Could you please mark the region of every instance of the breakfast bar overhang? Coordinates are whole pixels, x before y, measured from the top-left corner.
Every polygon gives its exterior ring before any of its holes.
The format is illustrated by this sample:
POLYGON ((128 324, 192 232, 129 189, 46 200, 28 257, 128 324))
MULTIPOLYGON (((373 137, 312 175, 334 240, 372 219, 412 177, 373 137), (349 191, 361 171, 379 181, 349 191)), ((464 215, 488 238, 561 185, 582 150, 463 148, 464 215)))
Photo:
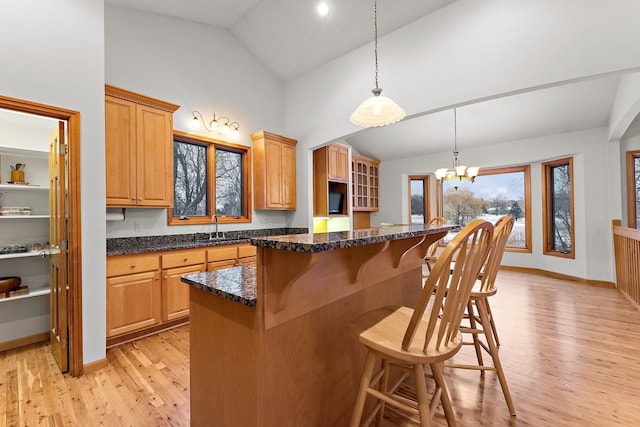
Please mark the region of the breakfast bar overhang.
POLYGON ((414 305, 421 289, 422 267, 428 247, 451 230, 452 226, 405 225, 330 233, 279 236, 251 239, 258 248, 256 264, 185 276, 181 280, 190 286, 190 376, 191 426, 278 426, 347 426, 364 364, 364 350, 348 332, 349 321, 362 313, 386 305, 414 305))

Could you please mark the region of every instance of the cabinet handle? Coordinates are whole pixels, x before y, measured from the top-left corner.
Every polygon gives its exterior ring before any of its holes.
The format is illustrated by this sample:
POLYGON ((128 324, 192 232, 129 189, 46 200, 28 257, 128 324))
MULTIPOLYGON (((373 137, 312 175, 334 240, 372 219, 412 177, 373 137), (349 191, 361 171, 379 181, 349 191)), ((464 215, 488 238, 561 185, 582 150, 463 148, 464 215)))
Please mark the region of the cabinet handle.
POLYGON ((188 259, 186 256, 183 260, 183 262, 189 261, 188 260, 188 259))
POLYGON ((138 197, 138 201, 142 201, 143 200, 142 197, 138 197))
POLYGON ((137 266, 135 264, 131 264, 131 267, 129 268, 133 269, 137 266))

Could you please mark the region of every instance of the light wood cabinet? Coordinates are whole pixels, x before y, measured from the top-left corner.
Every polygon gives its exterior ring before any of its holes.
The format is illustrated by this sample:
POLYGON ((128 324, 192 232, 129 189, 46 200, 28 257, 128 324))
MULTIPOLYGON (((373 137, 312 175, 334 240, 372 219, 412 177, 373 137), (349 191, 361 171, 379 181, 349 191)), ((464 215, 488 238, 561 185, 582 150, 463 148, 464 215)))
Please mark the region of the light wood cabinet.
POLYGON ((161 256, 162 269, 162 320, 164 322, 188 316, 189 314, 189 286, 181 282, 181 275, 193 274, 206 271, 205 250, 185 250, 161 256))
POLYGON ((349 215, 348 169, 349 167, 348 158, 348 148, 338 144, 330 144, 313 151, 313 186, 314 190, 313 201, 314 216, 349 215))
POLYGON ((250 135, 253 142, 254 201, 254 209, 261 210, 296 210, 296 147, 297 141, 283 136, 264 131, 259 131, 250 135))
POLYGON ((129 255, 107 258, 107 329, 106 334, 108 338, 157 325, 161 323, 161 290, 159 265, 159 257, 155 255, 129 255))
POLYGON ((352 205, 354 211, 379 211, 379 160, 359 155, 352 154, 352 205))
POLYGON ((146 254, 107 256, 107 345, 111 346, 154 332, 187 322, 189 314, 189 286, 181 282, 181 276, 256 262, 256 246, 244 243, 215 246, 207 248, 179 249, 146 254))
POLYGON ((326 147, 328 159, 328 180, 340 182, 348 182, 348 148, 338 144, 331 144, 326 147))
POLYGON ((105 90, 106 204, 110 207, 171 207, 173 200, 173 136, 173 113, 179 106, 106 85, 105 90))

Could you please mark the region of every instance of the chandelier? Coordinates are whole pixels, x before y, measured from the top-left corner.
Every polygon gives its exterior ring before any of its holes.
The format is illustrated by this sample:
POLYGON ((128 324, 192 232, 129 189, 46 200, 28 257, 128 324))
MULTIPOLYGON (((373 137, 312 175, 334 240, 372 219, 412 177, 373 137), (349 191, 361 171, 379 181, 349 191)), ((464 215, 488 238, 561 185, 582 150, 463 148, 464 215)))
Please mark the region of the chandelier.
POLYGON ((381 96, 382 89, 378 87, 378 71, 377 26, 377 0, 374 0, 374 44, 375 66, 375 88, 372 90, 373 96, 362 102, 350 117, 351 122, 359 126, 366 127, 373 127, 389 125, 399 121, 405 117, 405 111, 389 98, 381 96))
MULTIPOLYGON (((453 109, 454 115, 454 139, 453 162, 453 170, 449 170, 448 168, 439 168, 434 172, 436 179, 442 182, 445 181, 461 181, 469 180, 473 183, 479 172, 479 167, 467 167, 461 164, 458 158, 459 152, 457 146, 457 113, 455 108, 453 109)), ((457 186, 454 187, 457 191, 457 186)))

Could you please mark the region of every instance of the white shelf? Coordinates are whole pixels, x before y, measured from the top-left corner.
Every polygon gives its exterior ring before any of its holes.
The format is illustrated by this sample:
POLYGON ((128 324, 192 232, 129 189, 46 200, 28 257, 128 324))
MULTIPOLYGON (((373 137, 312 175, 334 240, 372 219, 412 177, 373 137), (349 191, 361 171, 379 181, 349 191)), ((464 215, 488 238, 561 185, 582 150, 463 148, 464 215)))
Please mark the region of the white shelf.
POLYGON ((12 297, 0 299, 0 304, 4 302, 16 301, 17 300, 31 298, 48 295, 51 293, 50 288, 40 288, 38 289, 30 290, 29 294, 12 297))
POLYGON ((0 220, 5 219, 50 219, 50 215, 0 215, 0 220))
POLYGON ((0 260, 5 259, 20 258, 31 257, 35 257, 46 256, 50 255, 50 251, 48 250, 40 250, 38 251, 23 252, 15 253, 0 254, 0 260))
POLYGON ((49 191, 49 187, 44 187, 37 185, 32 185, 12 184, 0 184, 0 190, 5 189, 9 190, 32 191, 49 191))

